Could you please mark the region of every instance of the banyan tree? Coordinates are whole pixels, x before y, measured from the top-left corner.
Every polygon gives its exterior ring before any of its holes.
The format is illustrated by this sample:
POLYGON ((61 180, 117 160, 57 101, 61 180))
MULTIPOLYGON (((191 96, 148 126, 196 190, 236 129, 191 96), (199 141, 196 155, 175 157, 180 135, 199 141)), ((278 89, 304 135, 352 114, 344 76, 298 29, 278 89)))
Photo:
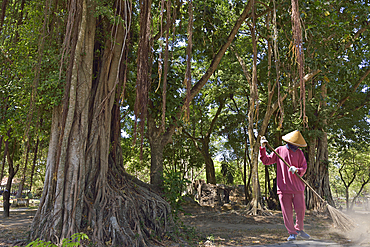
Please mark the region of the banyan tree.
MULTIPOLYGON (((56 243, 78 232, 86 232, 94 243, 99 245, 128 246, 147 246, 149 238, 161 238, 170 230, 173 225, 170 205, 148 185, 132 177, 125 173, 120 146, 120 118, 119 109, 121 96, 125 79, 126 63, 129 44, 132 2, 128 1, 115 1, 115 19, 111 20, 97 15, 96 0, 71 0, 68 7, 68 22, 66 26, 62 63, 67 65, 65 91, 62 104, 54 109, 47 161, 47 167, 43 193, 40 205, 32 223, 30 234, 31 241, 38 238, 56 243), (101 56, 95 56, 99 50, 101 56)), ((140 8, 150 10, 150 1, 143 1, 140 8)))

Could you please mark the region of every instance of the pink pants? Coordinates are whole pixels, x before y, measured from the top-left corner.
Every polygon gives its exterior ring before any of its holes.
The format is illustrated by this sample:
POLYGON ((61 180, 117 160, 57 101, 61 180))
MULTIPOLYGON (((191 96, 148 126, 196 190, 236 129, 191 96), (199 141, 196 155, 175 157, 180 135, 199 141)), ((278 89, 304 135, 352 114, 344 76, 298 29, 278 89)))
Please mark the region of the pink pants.
POLYGON ((285 226, 288 231, 289 234, 297 234, 296 230, 300 231, 304 229, 304 225, 305 207, 305 202, 304 195, 303 193, 301 194, 279 194, 279 199, 282 211, 285 226), (293 211, 293 206, 296 213, 296 222, 294 226, 293 211))

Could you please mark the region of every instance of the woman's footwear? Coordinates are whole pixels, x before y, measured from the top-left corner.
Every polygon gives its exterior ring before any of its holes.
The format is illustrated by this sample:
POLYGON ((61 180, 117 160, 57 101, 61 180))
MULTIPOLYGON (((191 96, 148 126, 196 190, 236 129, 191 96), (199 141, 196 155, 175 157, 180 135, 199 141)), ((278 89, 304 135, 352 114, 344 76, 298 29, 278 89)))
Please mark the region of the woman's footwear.
POLYGON ((291 241, 296 240, 296 236, 298 235, 295 234, 290 234, 290 235, 287 239, 287 241, 291 241))
POLYGON ((308 239, 310 238, 310 236, 302 230, 303 231, 297 231, 298 235, 299 236, 303 238, 308 239))

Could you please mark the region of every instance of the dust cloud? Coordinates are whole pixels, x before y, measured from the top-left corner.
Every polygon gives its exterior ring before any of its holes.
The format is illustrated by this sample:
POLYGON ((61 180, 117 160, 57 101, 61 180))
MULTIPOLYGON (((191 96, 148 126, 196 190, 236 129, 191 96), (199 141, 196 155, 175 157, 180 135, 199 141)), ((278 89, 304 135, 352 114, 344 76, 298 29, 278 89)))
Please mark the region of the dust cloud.
POLYGON ((352 243, 356 245, 363 246, 370 246, 370 212, 368 211, 355 211, 357 212, 346 213, 355 223, 356 226, 350 230, 344 233, 342 232, 346 237, 348 240, 349 238, 349 243, 352 243))

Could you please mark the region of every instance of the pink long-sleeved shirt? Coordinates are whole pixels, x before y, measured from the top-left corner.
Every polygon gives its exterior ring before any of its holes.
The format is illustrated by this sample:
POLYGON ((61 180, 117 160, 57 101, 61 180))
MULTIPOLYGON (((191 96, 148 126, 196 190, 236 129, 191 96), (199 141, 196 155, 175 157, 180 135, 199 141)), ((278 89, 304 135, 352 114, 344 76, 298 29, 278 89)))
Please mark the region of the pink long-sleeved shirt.
MULTIPOLYGON (((266 150, 263 146, 260 149, 260 159, 264 165, 270 165, 276 163, 277 165, 277 194, 287 193, 292 194, 299 193, 303 193, 305 188, 305 184, 298 178, 296 174, 292 174, 291 172, 288 172, 288 166, 273 152, 269 155, 266 154, 266 150)), ((285 146, 280 146, 275 150, 290 166, 294 166, 298 168, 297 172, 301 177, 305 174, 307 167, 307 163, 303 153, 300 149, 293 151, 289 149, 285 146)))

